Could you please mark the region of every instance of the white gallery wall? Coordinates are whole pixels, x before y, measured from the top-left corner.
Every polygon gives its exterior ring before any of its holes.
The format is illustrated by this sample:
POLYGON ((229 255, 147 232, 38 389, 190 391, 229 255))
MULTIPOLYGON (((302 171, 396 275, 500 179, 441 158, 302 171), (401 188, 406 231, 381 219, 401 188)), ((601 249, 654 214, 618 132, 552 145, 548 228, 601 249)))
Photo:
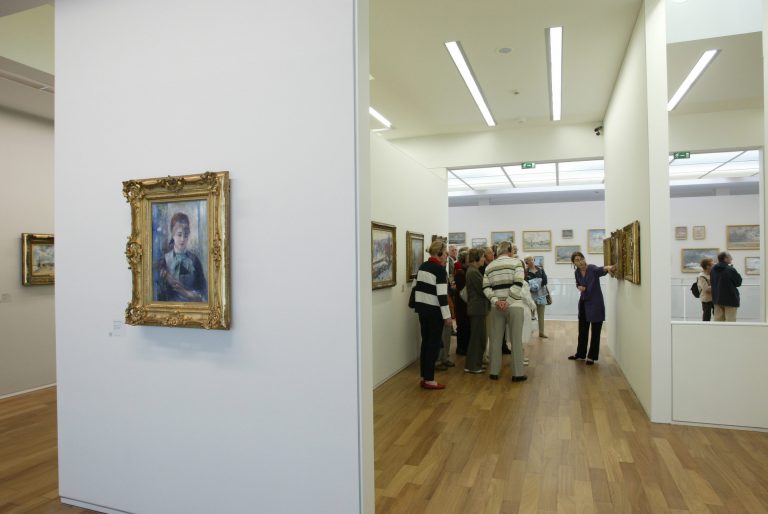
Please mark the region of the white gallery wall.
POLYGON ((56 5, 56 127, 57 343, 60 492, 65 501, 105 512, 174 513, 249 512, 290 513, 372 512, 371 485, 361 487, 361 476, 372 477, 370 405, 369 363, 364 362, 371 329, 358 307, 370 291, 370 257, 361 249, 368 245, 367 115, 367 92, 355 84, 368 82, 367 50, 355 58, 357 37, 368 38, 365 1, 201 2, 126 0, 106 2, 64 0, 56 5), (122 195, 122 180, 229 169, 231 180, 231 223, 232 327, 229 331, 119 326, 131 293, 131 275, 123 253, 131 222, 129 207, 122 195))
POLYGON ((0 397, 55 383, 54 285, 23 287, 21 277, 21 232, 54 233, 53 150, 53 122, 0 109, 0 166, 4 171, 0 194, 3 216, 0 226, 0 298, 0 397))
POLYGON ((423 234, 427 250, 433 235, 447 236, 448 230, 448 217, 446 172, 425 169, 380 136, 374 134, 371 138, 371 212, 373 221, 397 226, 397 283, 395 287, 373 290, 373 346, 374 384, 378 385, 417 359, 419 354, 420 336, 418 317, 407 305, 412 284, 406 275, 406 231, 423 234))

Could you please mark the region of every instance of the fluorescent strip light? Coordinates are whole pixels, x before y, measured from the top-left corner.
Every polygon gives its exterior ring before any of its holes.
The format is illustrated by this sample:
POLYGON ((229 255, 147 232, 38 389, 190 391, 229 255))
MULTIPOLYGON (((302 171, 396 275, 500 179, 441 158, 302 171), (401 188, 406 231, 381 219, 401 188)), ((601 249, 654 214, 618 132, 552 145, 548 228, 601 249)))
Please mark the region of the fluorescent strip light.
POLYGON ((718 49, 713 49, 705 52, 682 83, 674 95, 669 101, 666 110, 671 111, 677 107, 680 102, 688 92, 708 66, 721 50, 718 49))
POLYGON ((485 121, 490 128, 497 125, 490 111, 466 59, 460 45, 457 41, 452 41, 444 43, 447 49, 472 96, 485 121))
POLYGON ((563 41, 563 27, 549 27, 547 31, 548 62, 549 66, 550 97, 551 117, 552 121, 560 121, 562 108, 562 63, 563 41))
POLYGON ((392 129, 392 123, 372 107, 369 107, 369 114, 377 120, 382 124, 388 129, 392 129))

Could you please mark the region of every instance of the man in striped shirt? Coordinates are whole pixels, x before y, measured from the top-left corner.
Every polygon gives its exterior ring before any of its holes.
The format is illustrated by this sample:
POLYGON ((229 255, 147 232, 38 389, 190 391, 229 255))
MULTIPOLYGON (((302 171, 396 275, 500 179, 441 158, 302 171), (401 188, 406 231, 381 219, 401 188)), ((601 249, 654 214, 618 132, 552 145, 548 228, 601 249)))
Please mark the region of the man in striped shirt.
POLYGON ((514 255, 511 242, 505 241, 499 244, 497 252, 498 257, 486 267, 483 283, 484 292, 491 304, 490 322, 491 326, 490 352, 490 379, 498 380, 501 369, 501 345, 508 326, 511 337, 513 373, 512 381, 516 382, 528 379, 523 373, 523 360, 522 337, 523 310, 516 308, 509 308, 509 301, 520 300, 523 296, 523 284, 525 276, 524 266, 521 260, 514 255))
POLYGON ((420 361, 421 369, 421 387, 427 389, 444 389, 445 385, 437 383, 434 379, 435 365, 442 343, 443 326, 452 326, 452 321, 448 303, 448 290, 446 264, 448 255, 446 242, 441 239, 436 239, 429 248, 430 258, 420 266, 416 279, 415 290, 415 309, 419 316, 422 337, 420 361))

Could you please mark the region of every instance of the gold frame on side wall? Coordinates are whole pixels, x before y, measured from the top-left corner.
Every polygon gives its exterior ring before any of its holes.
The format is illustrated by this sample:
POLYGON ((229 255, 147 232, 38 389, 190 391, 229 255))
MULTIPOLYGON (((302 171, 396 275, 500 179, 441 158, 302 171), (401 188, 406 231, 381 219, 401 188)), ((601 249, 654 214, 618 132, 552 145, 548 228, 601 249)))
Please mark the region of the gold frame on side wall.
POLYGON ((132 229, 126 245, 125 253, 133 279, 132 298, 126 309, 125 318, 127 324, 229 330, 231 322, 230 290, 229 209, 230 188, 228 171, 221 171, 198 174, 124 181, 123 193, 131 208, 132 229), (153 262, 153 203, 189 202, 206 200, 207 240, 206 252, 203 257, 207 263, 207 301, 163 301, 155 299, 154 288, 155 262, 153 262))
MULTIPOLYGON (((377 222, 371 222, 371 264, 372 290, 393 287, 397 284, 397 230, 396 226, 377 222), (375 241, 373 233, 377 230, 391 233, 392 241, 392 255, 390 256, 392 268, 392 277, 390 280, 376 281, 372 278, 375 276, 374 272, 375 264, 374 260, 375 250, 375 241)), ((433 236, 433 242, 436 237, 440 236, 433 236)))
POLYGON ((43 285, 50 285, 55 283, 55 260, 52 272, 41 272, 35 270, 34 261, 34 250, 36 246, 54 246, 54 234, 21 233, 22 271, 22 285, 26 286, 43 285))
POLYGON ((412 260, 413 240, 419 240, 422 242, 422 248, 421 261, 419 265, 424 262, 424 255, 426 251, 425 243, 423 234, 407 231, 406 236, 406 281, 411 282, 415 279, 418 273, 418 266, 414 267, 412 260))
POLYGON ((638 285, 641 283, 640 266, 640 229, 639 220, 631 223, 623 228, 623 243, 622 247, 623 251, 623 275, 626 280, 638 285))

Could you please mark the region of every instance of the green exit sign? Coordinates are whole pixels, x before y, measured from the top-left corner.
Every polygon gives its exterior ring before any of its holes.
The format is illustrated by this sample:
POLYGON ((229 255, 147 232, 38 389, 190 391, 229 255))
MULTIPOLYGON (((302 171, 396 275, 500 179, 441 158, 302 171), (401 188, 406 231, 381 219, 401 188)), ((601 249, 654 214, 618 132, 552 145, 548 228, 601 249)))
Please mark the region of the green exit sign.
POLYGON ((523 162, 522 165, 522 169, 534 169, 536 166, 535 162, 523 162))
POLYGON ((690 152, 685 151, 687 152, 674 152, 673 156, 675 160, 676 159, 689 159, 690 157, 690 152))

